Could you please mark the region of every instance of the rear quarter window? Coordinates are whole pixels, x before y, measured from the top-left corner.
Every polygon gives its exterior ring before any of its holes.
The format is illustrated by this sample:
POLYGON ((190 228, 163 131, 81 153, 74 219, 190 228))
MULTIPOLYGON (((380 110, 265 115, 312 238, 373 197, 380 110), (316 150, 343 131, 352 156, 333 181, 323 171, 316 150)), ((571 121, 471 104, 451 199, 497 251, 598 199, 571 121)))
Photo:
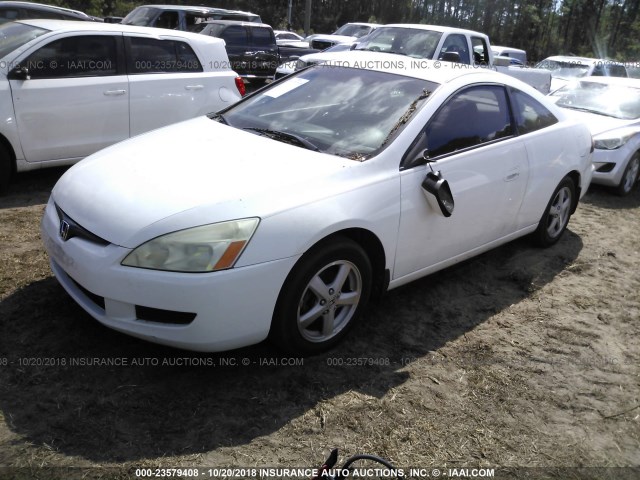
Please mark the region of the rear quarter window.
POLYGON ((203 71, 202 66, 197 56, 190 45, 185 42, 169 40, 160 40, 148 38, 130 37, 130 53, 128 65, 129 72, 133 74, 166 73, 177 73, 182 72, 186 73, 199 72, 203 71))

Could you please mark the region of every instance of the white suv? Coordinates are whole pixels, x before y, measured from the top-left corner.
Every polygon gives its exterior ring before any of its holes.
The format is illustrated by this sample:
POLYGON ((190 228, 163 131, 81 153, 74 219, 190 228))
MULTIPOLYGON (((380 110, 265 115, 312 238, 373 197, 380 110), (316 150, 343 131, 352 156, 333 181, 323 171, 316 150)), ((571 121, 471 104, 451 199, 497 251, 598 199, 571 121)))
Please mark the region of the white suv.
POLYGON ((223 41, 216 38, 184 32, 101 23, 48 20, 27 20, 0 25, 0 157, 0 192, 7 189, 12 173, 44 167, 71 164, 105 147, 143 132, 218 110, 239 100, 244 90, 242 80, 231 70, 223 41))

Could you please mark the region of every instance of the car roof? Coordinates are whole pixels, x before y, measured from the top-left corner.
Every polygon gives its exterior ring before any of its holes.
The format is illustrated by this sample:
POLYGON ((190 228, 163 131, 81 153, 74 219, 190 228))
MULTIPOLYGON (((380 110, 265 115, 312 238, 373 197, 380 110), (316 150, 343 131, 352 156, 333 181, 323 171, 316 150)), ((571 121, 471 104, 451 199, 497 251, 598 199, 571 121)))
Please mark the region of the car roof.
POLYGON ((208 20, 199 24, 212 24, 233 25, 237 25, 255 27, 267 27, 271 29, 270 25, 262 23, 252 22, 237 20, 208 20))
POLYGON ((38 9, 53 11, 78 15, 78 16, 90 18, 89 15, 81 11, 59 6, 54 5, 50 5, 32 2, 18 1, 3 1, 0 3, 0 7, 18 7, 38 9))
POLYGON ((442 84, 466 75, 479 74, 496 75, 506 79, 505 84, 512 80, 518 82, 514 78, 497 72, 491 69, 478 67, 464 64, 433 60, 408 58, 407 56, 387 53, 365 51, 320 52, 312 55, 321 57, 323 61, 319 63, 331 68, 350 67, 399 74, 442 84))
POLYGON ((134 33, 148 36, 163 37, 180 37, 189 39, 195 41, 202 41, 203 38, 214 38, 205 35, 189 32, 142 26, 125 25, 116 23, 105 23, 62 20, 53 20, 35 19, 33 20, 19 20, 15 22, 45 29, 54 32, 77 32, 90 31, 124 33, 134 33))
POLYGON ((454 27, 450 27, 437 25, 417 24, 387 24, 380 27, 381 28, 389 27, 400 28, 406 28, 426 30, 430 30, 439 32, 444 33, 464 33, 486 37, 483 33, 471 30, 454 27))
POLYGON ((348 23, 341 25, 341 27, 340 28, 345 25, 352 25, 367 26, 371 27, 382 26, 379 24, 375 23, 357 22, 348 22, 348 23))
POLYGON ((190 11, 207 12, 219 10, 224 10, 224 9, 202 6, 175 5, 159 4, 146 4, 135 7, 138 8, 153 8, 163 10, 183 10, 190 11))

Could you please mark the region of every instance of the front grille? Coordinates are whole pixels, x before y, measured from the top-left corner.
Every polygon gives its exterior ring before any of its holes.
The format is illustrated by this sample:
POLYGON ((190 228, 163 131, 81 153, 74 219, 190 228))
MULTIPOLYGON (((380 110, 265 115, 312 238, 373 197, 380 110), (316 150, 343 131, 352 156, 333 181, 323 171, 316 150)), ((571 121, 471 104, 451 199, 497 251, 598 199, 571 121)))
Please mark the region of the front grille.
POLYGON ((106 246, 111 243, 92 233, 80 225, 72 219, 56 204, 55 205, 56 210, 60 223, 59 233, 65 242, 71 238, 76 237, 104 246, 106 246))
POLYGON ((138 320, 168 324, 188 325, 195 319, 196 313, 172 311, 136 305, 136 316, 138 320))
POLYGON ((329 41, 321 40, 312 40, 311 45, 312 48, 320 50, 324 50, 334 45, 334 43, 329 41))

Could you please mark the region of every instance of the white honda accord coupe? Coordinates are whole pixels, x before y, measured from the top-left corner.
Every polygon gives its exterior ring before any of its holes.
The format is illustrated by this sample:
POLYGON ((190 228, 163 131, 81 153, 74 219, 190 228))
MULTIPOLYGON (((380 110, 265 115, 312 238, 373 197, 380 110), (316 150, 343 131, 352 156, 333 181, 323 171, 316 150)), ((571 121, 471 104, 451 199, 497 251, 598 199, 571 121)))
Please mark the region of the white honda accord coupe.
POLYGON ((54 188, 42 222, 42 233, 55 275, 70 295, 94 318, 113 329, 154 342, 197 351, 219 351, 257 343, 269 338, 290 352, 310 355, 332 347, 346 335, 363 311, 370 298, 529 233, 540 246, 557 243, 592 177, 590 132, 529 86, 501 73, 441 62, 413 65, 407 57, 379 53, 345 52, 338 64, 320 64, 282 79, 224 110, 157 130, 100 151, 68 170, 54 188))

